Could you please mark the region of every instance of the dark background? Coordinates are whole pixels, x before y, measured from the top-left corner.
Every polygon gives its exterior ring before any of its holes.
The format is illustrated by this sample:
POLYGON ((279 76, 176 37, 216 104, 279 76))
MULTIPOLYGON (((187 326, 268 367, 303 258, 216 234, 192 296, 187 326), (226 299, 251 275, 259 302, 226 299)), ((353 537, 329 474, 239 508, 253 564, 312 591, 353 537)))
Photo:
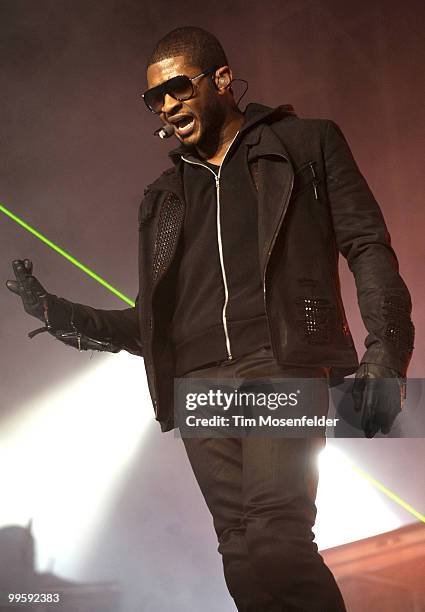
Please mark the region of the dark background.
MULTIPOLYGON (((139 95, 145 88, 145 59, 157 40, 177 25, 199 25, 219 36, 236 77, 248 79, 249 89, 240 106, 255 100, 272 106, 291 103, 301 117, 332 118, 342 127, 359 165, 382 208, 400 264, 401 273, 413 296, 416 348, 409 375, 424 377, 424 213, 423 199, 425 55, 424 48, 425 4, 420 0, 367 2, 330 0, 199 2, 144 2, 132 0, 6 0, 0 1, 0 186, 0 202, 133 299, 137 292, 137 210, 144 189, 169 163, 165 152, 176 144, 174 140, 164 143, 152 136, 158 120, 146 111, 139 95)), ((218 573, 219 565, 204 508, 185 505, 190 494, 200 503, 178 443, 152 425, 149 441, 139 452, 155 466, 142 488, 153 504, 144 508, 150 518, 149 560, 139 548, 116 552, 128 576, 139 561, 153 574, 170 573, 173 565, 184 560, 184 542, 199 536, 193 525, 199 525, 209 543, 208 561, 218 573), (170 541, 162 529, 171 500, 179 496, 189 517, 186 535, 179 520, 183 554, 173 558, 170 541), (150 556, 158 537, 162 555, 150 556)), ((29 318, 4 286, 0 293, 1 393, 0 422, 16 414, 38 393, 90 367, 88 355, 69 350, 45 335, 30 341, 25 334, 39 322, 29 318)), ((29 257, 34 261, 34 271, 49 292, 97 307, 118 308, 127 306, 4 215, 0 215, 1 248, 0 279, 11 278, 11 259, 29 257)), ((338 443, 360 457, 370 471, 423 511, 425 502, 421 469, 425 456, 424 440, 344 441, 338 443)), ((87 577, 119 577, 118 562, 107 563, 121 537, 123 508, 134 517, 126 526, 142 531, 146 522, 137 519, 138 498, 134 491, 140 484, 136 461, 106 533, 87 568, 87 577)), ((346 310, 360 355, 363 350, 364 328, 358 311, 353 280, 344 262, 340 263, 346 310)), ((219 574, 199 578, 200 559, 191 560, 200 585, 194 589, 193 610, 199 605, 201 594, 223 588, 219 574)), ((133 592, 149 599, 149 587, 134 579, 133 592)), ((162 610, 158 590, 145 610, 162 610)), ((181 586, 170 581, 165 602, 181 586)), ((414 519, 396 507, 403 521, 414 519)), ((153 410, 145 397, 140 409, 153 410)), ((144 380, 143 364, 140 359, 140 381, 144 380)))

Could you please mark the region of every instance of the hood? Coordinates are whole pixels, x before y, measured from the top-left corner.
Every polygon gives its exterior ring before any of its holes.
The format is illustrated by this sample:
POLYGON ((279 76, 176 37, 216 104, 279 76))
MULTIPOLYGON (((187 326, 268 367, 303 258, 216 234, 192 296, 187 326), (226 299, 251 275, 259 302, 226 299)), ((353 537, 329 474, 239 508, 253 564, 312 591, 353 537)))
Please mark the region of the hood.
MULTIPOLYGON (((296 118, 297 116, 292 105, 283 105, 273 108, 257 103, 249 103, 244 111, 245 121, 239 133, 245 133, 260 123, 264 122, 269 123, 288 117, 296 118)), ((182 186, 179 172, 176 172, 176 168, 181 162, 181 155, 189 153, 191 148, 180 145, 167 154, 173 162, 173 167, 167 169, 151 184, 145 190, 145 196, 148 191, 153 191, 170 190, 182 197, 183 197, 182 186)))
MULTIPOLYGON (((249 103, 245 109, 244 113, 245 121, 240 130, 240 134, 242 134, 258 124, 264 122, 271 123, 287 116, 297 117, 296 116, 293 106, 288 104, 279 106, 274 108, 257 103, 249 103)), ((180 145, 167 154, 176 166, 181 160, 181 155, 191 152, 189 147, 185 147, 184 145, 180 145)))

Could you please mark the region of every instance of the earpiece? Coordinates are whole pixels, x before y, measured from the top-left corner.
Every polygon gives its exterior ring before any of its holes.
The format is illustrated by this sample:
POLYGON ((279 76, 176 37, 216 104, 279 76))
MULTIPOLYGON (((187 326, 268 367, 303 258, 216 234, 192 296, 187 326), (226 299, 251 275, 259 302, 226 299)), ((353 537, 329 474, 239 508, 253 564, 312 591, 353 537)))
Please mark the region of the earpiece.
POLYGON ((226 86, 227 81, 227 77, 225 76, 218 76, 218 80, 213 79, 213 82, 216 89, 223 87, 226 89, 232 84, 230 83, 229 82, 226 86))
POLYGON ((222 76, 218 78, 218 86, 216 87, 224 87, 226 90, 230 85, 230 83, 226 85, 226 77, 222 76))

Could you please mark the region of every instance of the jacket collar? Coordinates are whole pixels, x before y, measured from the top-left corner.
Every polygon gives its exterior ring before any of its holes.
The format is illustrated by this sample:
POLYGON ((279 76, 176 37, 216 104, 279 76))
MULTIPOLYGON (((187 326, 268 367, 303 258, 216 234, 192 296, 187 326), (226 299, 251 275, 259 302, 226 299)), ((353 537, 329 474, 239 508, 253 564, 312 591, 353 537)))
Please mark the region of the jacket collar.
MULTIPOLYGON (((288 115, 296 116, 292 105, 282 105, 275 108, 270 107, 257 103, 249 103, 244 111, 245 121, 240 130, 239 135, 248 133, 246 137, 245 143, 249 145, 256 144, 260 138, 260 131, 251 129, 262 123, 269 123, 288 115)), ((180 145, 178 147, 170 151, 168 155, 176 166, 180 163, 182 155, 187 155, 194 152, 191 148, 180 145)))
MULTIPOLYGON (((285 117, 296 117, 293 107, 289 105, 281 105, 275 108, 256 103, 249 103, 244 112, 246 119, 239 133, 245 134, 244 143, 249 146, 248 155, 249 160, 268 154, 277 154, 287 157, 285 149, 281 141, 269 127, 269 124, 285 117), (254 129, 257 125, 258 129, 254 129)), ((181 145, 167 153, 173 162, 173 167, 168 169, 146 189, 158 191, 165 190, 172 191, 183 198, 183 187, 180 172, 176 171, 182 162, 181 156, 190 153, 190 148, 181 145)))

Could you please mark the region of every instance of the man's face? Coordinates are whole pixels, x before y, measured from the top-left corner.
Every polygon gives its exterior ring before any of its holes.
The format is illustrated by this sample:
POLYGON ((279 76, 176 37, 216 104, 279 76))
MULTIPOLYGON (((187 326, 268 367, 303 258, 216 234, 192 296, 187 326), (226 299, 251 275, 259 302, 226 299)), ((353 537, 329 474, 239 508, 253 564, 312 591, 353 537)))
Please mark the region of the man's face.
MULTIPOLYGON (((175 135, 184 146, 207 146, 217 140, 225 118, 225 111, 224 106, 213 84, 211 74, 193 80, 194 92, 194 97, 185 101, 178 101, 168 94, 164 96, 162 111, 159 116, 163 122, 168 122, 174 125, 175 135)), ((167 58, 149 66, 147 73, 147 80, 148 88, 155 87, 176 76, 182 74, 192 78, 202 72, 200 68, 189 63, 183 55, 178 57, 167 58)))

